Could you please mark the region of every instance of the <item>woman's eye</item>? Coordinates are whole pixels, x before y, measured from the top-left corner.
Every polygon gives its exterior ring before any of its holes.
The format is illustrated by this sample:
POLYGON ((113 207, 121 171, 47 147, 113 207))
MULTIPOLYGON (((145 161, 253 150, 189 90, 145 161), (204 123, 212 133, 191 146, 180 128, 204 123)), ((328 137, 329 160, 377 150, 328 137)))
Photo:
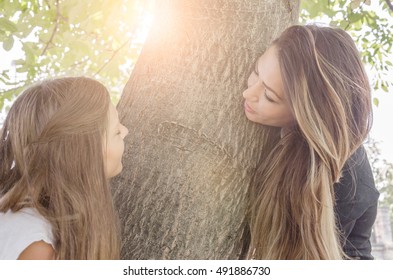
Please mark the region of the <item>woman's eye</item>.
POLYGON ((265 98, 270 102, 276 103, 275 102, 269 95, 268 96, 267 90, 265 87, 264 92, 265 98))

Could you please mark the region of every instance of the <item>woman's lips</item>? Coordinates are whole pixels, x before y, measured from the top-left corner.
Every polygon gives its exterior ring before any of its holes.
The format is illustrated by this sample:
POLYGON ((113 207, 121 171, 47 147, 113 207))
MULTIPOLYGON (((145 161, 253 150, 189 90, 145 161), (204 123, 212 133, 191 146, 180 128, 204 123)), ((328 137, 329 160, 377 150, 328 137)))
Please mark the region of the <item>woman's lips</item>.
POLYGON ((247 103, 246 101, 244 104, 245 111, 249 112, 250 113, 255 113, 255 112, 247 103))

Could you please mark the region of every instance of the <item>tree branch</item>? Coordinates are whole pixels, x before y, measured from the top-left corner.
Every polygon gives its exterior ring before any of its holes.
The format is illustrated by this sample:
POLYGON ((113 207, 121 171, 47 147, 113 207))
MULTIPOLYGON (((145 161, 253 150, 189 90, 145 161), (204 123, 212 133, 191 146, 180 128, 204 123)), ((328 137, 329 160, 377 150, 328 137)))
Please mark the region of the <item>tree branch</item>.
POLYGON ((76 67, 85 63, 88 61, 88 58, 86 58, 81 60, 79 61, 78 61, 71 65, 71 68, 76 67))
POLYGON ((385 0, 387 4, 391 11, 393 11, 393 5, 390 0, 385 0))
POLYGON ((114 58, 120 50, 126 46, 127 44, 131 42, 131 37, 130 39, 124 42, 119 48, 114 51, 110 59, 101 66, 100 69, 93 75, 95 76, 99 74, 114 58))
POLYGON ((48 6, 50 10, 51 6, 48 0, 43 1, 48 5, 48 6))
POLYGON ((56 14, 55 25, 50 38, 41 54, 41 56, 44 55, 49 47, 50 44, 52 44, 53 39, 58 29, 60 14, 60 9, 59 0, 56 0, 56 4, 55 2, 56 8, 56 14))

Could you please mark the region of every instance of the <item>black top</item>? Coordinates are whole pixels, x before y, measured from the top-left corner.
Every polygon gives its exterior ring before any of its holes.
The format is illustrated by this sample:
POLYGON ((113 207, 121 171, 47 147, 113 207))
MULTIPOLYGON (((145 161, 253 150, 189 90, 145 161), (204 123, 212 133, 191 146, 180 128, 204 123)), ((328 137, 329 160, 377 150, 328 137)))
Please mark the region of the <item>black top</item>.
POLYGON ((379 193, 375 186, 373 175, 364 147, 360 147, 348 160, 343 170, 343 174, 339 183, 335 184, 335 190, 336 204, 335 209, 338 226, 342 233, 342 241, 344 252, 352 259, 373 259, 371 252, 371 245, 370 240, 372 228, 376 218, 379 193))

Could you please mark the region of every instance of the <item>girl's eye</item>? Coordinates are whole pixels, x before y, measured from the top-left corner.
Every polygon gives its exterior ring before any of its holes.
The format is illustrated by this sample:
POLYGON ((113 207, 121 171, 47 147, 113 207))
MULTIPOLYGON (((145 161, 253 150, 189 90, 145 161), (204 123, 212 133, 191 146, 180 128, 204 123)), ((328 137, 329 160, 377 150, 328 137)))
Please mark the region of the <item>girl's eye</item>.
POLYGON ((121 133, 120 129, 117 133, 117 135, 120 135, 121 133))
POLYGON ((268 95, 267 90, 265 87, 264 92, 265 98, 270 102, 275 103, 275 101, 268 95))

